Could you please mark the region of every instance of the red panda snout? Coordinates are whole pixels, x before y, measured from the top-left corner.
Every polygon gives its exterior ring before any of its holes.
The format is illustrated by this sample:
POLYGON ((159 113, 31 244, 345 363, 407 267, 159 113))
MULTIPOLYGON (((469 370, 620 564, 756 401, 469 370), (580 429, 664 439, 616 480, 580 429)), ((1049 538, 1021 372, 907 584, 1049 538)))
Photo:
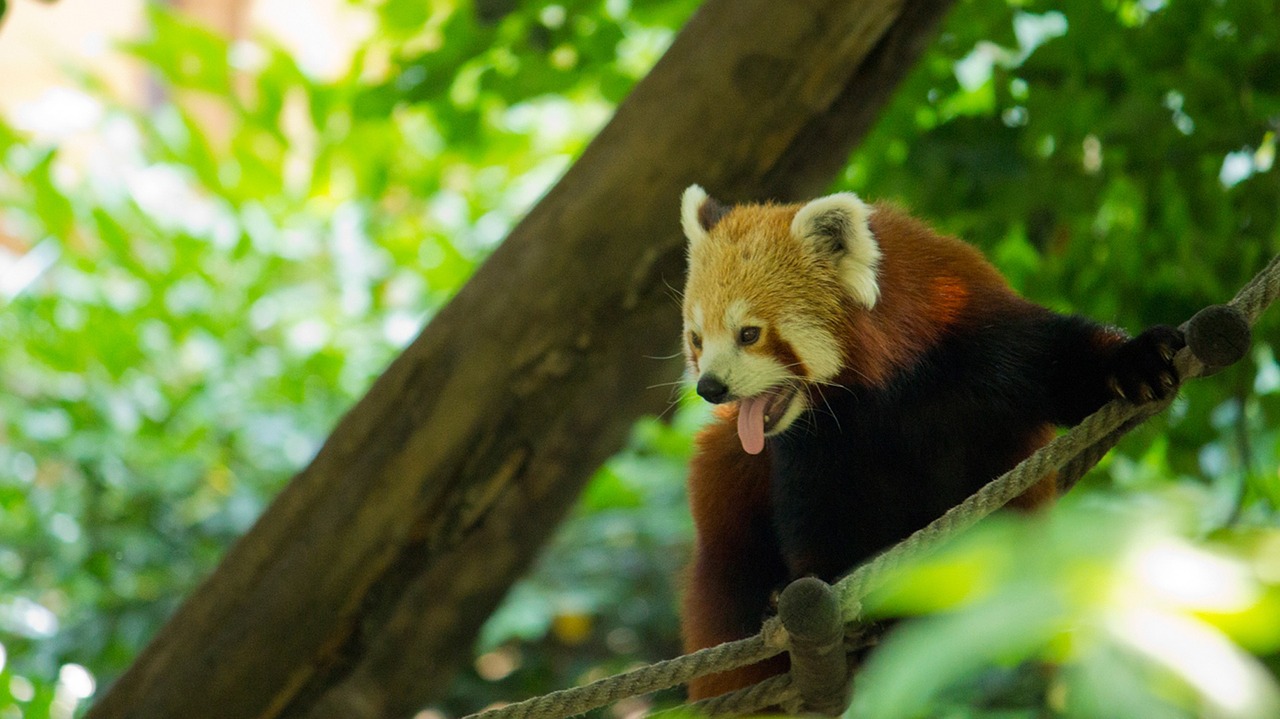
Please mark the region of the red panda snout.
POLYGON ((728 387, 714 375, 710 374, 704 374, 696 383, 696 393, 705 400, 713 404, 720 404, 729 401, 730 395, 728 387))
POLYGON ((726 329, 707 333, 695 367, 695 384, 700 396, 715 403, 756 395, 780 384, 795 381, 800 378, 794 370, 794 363, 790 358, 781 356, 773 351, 772 342, 763 342, 754 346, 743 346, 736 340, 737 332, 726 329), (718 385, 723 387, 723 394, 714 392, 718 385), (702 391, 706 387, 711 396, 702 391))

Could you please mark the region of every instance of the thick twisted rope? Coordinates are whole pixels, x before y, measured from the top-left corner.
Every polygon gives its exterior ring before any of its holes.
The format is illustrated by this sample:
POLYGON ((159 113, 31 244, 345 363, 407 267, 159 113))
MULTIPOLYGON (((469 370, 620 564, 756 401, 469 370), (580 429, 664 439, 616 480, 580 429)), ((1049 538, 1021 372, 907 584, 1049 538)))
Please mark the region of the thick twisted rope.
POLYGON ((1237 294, 1228 304, 1241 312, 1250 326, 1254 324, 1261 313, 1280 296, 1280 255, 1278 255, 1244 287, 1237 294))
POLYGON ((798 695, 792 686, 792 680, 790 674, 781 674, 761 681, 745 688, 699 701, 671 712, 690 712, 708 716, 737 716, 760 713, 771 707, 781 706, 789 713, 797 713, 801 707, 797 706, 798 695))
POLYGON ((601 679, 579 687, 561 690, 513 704, 471 715, 466 719, 557 719, 582 713, 627 698, 671 687, 709 673, 725 671, 755 663, 781 653, 786 650, 784 634, 776 622, 771 622, 758 634, 744 639, 726 643, 601 679))
MULTIPOLYGON (((1058 472, 1060 489, 1068 489, 1127 433, 1169 406, 1171 399, 1137 405, 1119 400, 1109 403, 924 528, 844 577, 835 586, 843 620, 856 626, 864 597, 882 584, 894 569, 938 544, 946 536, 970 526, 1007 504, 1052 472, 1058 472)), ((630 697, 674 686, 696 677, 746 666, 787 650, 787 634, 771 619, 759 634, 592 682, 466 717, 470 719, 563 719, 630 697)), ((708 715, 727 716, 754 713, 775 705, 793 712, 801 709, 790 675, 780 675, 743 689, 692 704, 689 708, 708 715)), ((1227 304, 1240 313, 1247 329, 1280 294, 1280 256, 1276 257, 1227 304)), ((1182 380, 1201 376, 1215 369, 1185 347, 1175 359, 1182 380)), ((1194 319, 1183 327, 1194 329, 1194 319)))

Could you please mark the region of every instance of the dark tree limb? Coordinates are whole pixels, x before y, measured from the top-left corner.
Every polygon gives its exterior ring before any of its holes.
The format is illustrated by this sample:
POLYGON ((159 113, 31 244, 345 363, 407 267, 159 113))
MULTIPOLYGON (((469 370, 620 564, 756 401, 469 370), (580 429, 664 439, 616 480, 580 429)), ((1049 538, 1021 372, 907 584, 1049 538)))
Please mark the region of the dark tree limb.
POLYGON ((679 315, 668 288, 683 283, 683 245, 676 211, 681 190, 696 181, 724 200, 795 198, 821 193, 928 40, 950 0, 709 0, 573 167, 340 423, 310 466, 299 474, 88 715, 93 719, 337 717, 353 719, 407 716, 443 691, 484 621, 556 526, 594 469, 621 446, 636 417, 663 409, 669 393, 645 388, 680 375, 678 362, 647 359, 671 354, 678 341, 679 315))

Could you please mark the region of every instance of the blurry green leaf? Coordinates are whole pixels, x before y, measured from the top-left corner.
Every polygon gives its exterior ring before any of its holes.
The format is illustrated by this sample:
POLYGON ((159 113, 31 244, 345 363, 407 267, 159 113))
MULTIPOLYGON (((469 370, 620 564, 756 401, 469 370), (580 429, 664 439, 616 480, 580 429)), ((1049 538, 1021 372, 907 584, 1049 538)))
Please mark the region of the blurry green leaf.
POLYGON ((147 6, 147 16, 153 32, 149 40, 131 43, 126 46, 132 53, 158 72, 175 88, 197 90, 234 102, 235 94, 230 66, 228 60, 229 42, 218 34, 194 22, 183 19, 180 15, 161 6, 152 4, 147 6))
POLYGON ((917 621, 897 631, 890 642, 876 652, 874 659, 859 676, 855 688, 853 714, 861 718, 915 716, 926 715, 932 699, 944 688, 993 664, 1020 661, 1033 655, 1064 629, 1059 607, 1060 599, 1052 593, 1026 586, 1022 591, 1003 596, 1000 601, 978 604, 957 615, 917 621))
POLYGON ((537 595, 524 585, 519 585, 513 591, 513 596, 486 623, 477 642, 477 652, 487 651, 514 639, 520 639, 532 641, 543 637, 549 630, 554 618, 554 609, 545 597, 537 595))
POLYGON ((1228 716, 1264 716, 1263 707, 1280 706, 1277 685, 1229 638, 1244 639, 1263 652, 1274 648, 1277 583, 1263 587, 1246 558, 1280 536, 1272 529, 1265 543, 1221 546, 1210 552, 1176 538, 1174 518, 1191 506, 1179 497, 1151 497, 1142 516, 1118 503, 1109 509, 1079 501, 1061 505, 1045 518, 984 524, 935 553, 910 563, 866 604, 873 615, 896 607, 904 611, 933 610, 934 615, 897 627, 874 654, 859 681, 854 716, 912 716, 932 713, 959 687, 980 691, 983 675, 1001 667, 1039 664, 1066 668, 1065 699, 1055 700, 1052 682, 1041 702, 1091 703, 1109 691, 1126 694, 1101 700, 1099 706, 1128 706, 1133 710, 1108 709, 1082 716, 1144 716, 1142 707, 1158 713, 1209 703, 1228 716), (1108 662, 1117 651, 1144 665, 1127 688, 1120 689, 1094 672, 1092 662, 1108 662), (1181 686, 1177 698, 1164 697, 1163 683, 1181 686), (978 576, 985 591, 971 591, 978 576))
POLYGON ((869 617, 886 616, 906 616, 939 612, 977 600, 991 593, 995 585, 1009 569, 1003 565, 1004 557, 990 546, 975 546, 969 549, 953 549, 940 556, 912 564, 897 575, 887 589, 875 593, 864 602, 864 610, 869 617))
POLYGON ((34 201, 34 212, 40 219, 49 234, 65 242, 72 239, 74 220, 74 211, 71 203, 57 187, 54 182, 51 170, 55 156, 53 152, 45 152, 36 165, 28 173, 24 181, 32 192, 34 201))
POLYGON ((431 4, 409 0, 390 0, 382 5, 381 10, 383 21, 389 29, 402 30, 417 30, 423 26, 430 14, 431 4))

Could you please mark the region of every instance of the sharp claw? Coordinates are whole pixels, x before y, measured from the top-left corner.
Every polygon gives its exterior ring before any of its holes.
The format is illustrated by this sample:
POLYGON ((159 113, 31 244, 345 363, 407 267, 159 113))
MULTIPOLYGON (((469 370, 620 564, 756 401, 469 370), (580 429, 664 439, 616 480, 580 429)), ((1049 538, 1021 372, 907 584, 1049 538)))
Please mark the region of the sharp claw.
POLYGON ((1107 383, 1112 393, 1122 399, 1128 399, 1117 378, 1113 376, 1109 378, 1107 383))
POLYGON ((1161 345, 1159 350, 1160 355, 1166 363, 1171 362, 1173 359, 1176 353, 1172 347, 1168 345, 1161 345))
POLYGON ((1166 390, 1172 389, 1176 383, 1173 377, 1170 373, 1165 372, 1159 374, 1159 380, 1162 387, 1166 390))
POLYGON ((1141 398, 1141 401, 1146 402, 1152 401, 1155 397, 1152 388, 1144 384, 1140 388, 1139 394, 1141 398))

